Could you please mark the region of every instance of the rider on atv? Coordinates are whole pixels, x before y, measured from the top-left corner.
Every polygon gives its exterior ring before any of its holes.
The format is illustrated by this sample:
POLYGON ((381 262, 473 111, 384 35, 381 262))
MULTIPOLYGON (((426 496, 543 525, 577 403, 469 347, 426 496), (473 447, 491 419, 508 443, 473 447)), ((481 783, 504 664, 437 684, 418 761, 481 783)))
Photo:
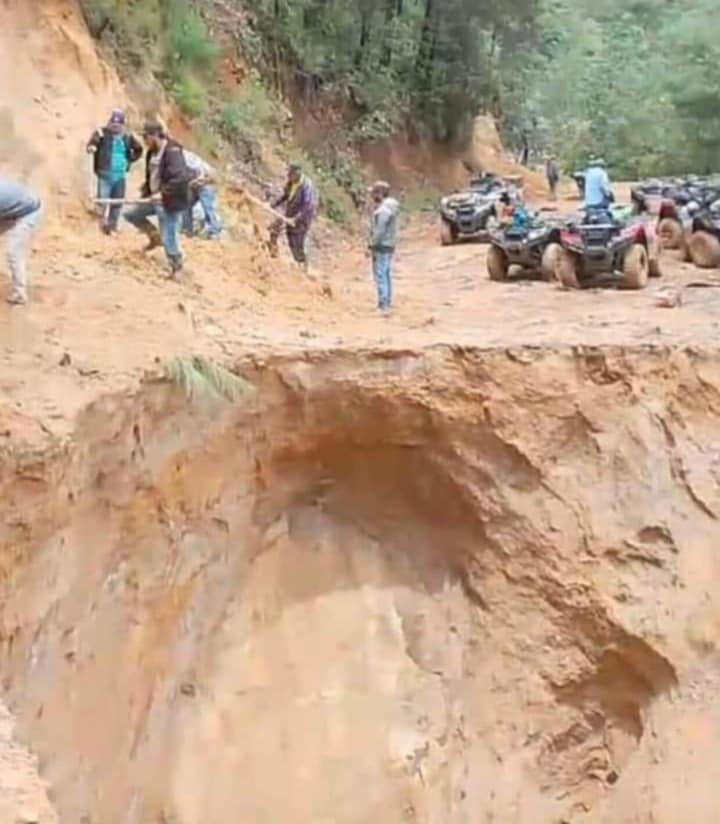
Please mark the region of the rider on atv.
POLYGON ((584 204, 588 220, 595 222, 604 222, 613 223, 613 218, 610 208, 614 198, 604 159, 598 158, 590 161, 585 177, 585 191, 584 204))

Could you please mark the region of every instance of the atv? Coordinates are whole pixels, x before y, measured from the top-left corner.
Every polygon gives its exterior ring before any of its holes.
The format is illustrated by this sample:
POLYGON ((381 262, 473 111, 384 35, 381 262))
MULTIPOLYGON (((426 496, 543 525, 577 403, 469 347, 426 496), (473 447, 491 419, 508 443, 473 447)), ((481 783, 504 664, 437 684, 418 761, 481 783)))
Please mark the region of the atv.
POLYGON ((654 223, 631 216, 628 208, 616 207, 612 212, 601 210, 588 210, 581 215, 579 221, 571 221, 559 231, 561 248, 556 260, 556 277, 565 288, 579 288, 592 283, 599 275, 620 273, 619 284, 624 289, 643 289, 647 284, 648 278, 661 276, 659 261, 660 248, 654 223))
POLYGON ((698 268, 720 268, 720 201, 716 201, 711 204, 694 212, 690 208, 690 224, 685 239, 685 247, 686 257, 694 263, 698 268))
POLYGON ((487 239, 488 231, 497 221, 497 203, 501 195, 509 190, 507 184, 502 180, 492 175, 486 175, 471 181, 471 188, 467 191, 443 197, 440 203, 440 216, 441 220, 440 235, 442 245, 450 245, 464 238, 487 239))
POLYGON ((684 234, 691 230, 691 213, 709 205, 720 197, 720 186, 716 178, 704 178, 697 176, 688 177, 646 181, 634 187, 631 193, 632 200, 641 199, 647 204, 648 211, 658 216, 657 231, 664 249, 684 249, 684 234))
POLYGON ((534 217, 526 227, 506 226, 490 230, 490 247, 487 258, 487 267, 489 278, 495 281, 507 281, 511 266, 518 266, 526 272, 539 272, 543 280, 552 281, 556 276, 557 257, 561 250, 560 241, 561 224, 557 221, 551 222, 534 217))

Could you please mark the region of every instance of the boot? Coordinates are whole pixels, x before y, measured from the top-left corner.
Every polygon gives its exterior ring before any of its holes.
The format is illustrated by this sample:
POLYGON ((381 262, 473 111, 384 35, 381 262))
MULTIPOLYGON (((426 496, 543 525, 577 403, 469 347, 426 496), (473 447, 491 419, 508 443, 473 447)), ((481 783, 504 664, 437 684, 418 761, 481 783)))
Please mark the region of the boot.
POLYGON ((162 239, 159 230, 150 227, 145 233, 148 239, 148 242, 144 250, 146 253, 158 248, 162 245, 162 239))

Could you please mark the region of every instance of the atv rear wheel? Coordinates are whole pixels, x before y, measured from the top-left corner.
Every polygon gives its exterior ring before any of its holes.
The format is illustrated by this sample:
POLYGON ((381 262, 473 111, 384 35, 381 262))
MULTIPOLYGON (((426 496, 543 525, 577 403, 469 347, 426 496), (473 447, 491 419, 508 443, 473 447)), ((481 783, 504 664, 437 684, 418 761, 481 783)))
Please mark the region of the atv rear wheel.
POLYGON ((507 256, 504 251, 495 245, 491 245, 488 251, 487 258, 487 267, 489 278, 494 281, 505 281, 508 279, 509 263, 507 256))
POLYGON ((642 244, 636 243, 631 246, 624 256, 622 269, 623 275, 622 284, 623 288, 635 290, 645 288, 648 281, 650 265, 646 248, 642 244))
POLYGON ((663 218, 658 222, 657 232, 662 244, 662 248, 667 249, 680 249, 683 237, 683 228, 681 222, 673 218, 663 218))
POLYGON ((562 286, 568 289, 576 289, 580 288, 579 273, 579 265, 580 261, 576 255, 561 247, 556 259, 555 273, 556 279, 560 282, 562 286))
POLYGON ((440 233, 441 245, 446 246, 454 244, 456 240, 456 234, 452 225, 444 219, 441 219, 440 233))
POLYGON ((717 268, 720 264, 720 240, 712 234, 701 230, 691 234, 688 240, 689 253, 692 261, 698 268, 717 268))
POLYGON ((559 243, 553 242, 546 247, 543 253, 541 261, 541 272, 543 280, 550 282, 556 280, 557 276, 557 259, 563 250, 559 243))

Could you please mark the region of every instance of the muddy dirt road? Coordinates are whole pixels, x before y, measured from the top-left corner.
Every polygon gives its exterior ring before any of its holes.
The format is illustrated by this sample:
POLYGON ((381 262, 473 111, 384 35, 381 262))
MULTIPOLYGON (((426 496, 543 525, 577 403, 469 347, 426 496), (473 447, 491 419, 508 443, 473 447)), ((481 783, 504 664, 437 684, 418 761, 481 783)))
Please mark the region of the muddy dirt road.
POLYGON ((48 228, 33 261, 33 302, 22 312, 0 305, 0 387, 4 396, 2 430, 11 441, 70 431, 74 415, 94 397, 133 386, 142 374, 178 354, 205 353, 223 360, 311 350, 415 349, 441 344, 486 348, 521 346, 681 345, 714 346, 720 327, 720 288, 692 288, 691 283, 713 279, 667 254, 664 261, 665 276, 637 294, 601 288, 572 293, 542 282, 523 280, 505 284, 490 283, 485 272, 485 245, 464 244, 442 249, 433 220, 425 219, 405 228, 397 261, 395 310, 390 318, 378 317, 368 264, 358 246, 327 245, 317 249, 315 277, 308 281, 286 261, 274 262, 248 244, 228 241, 217 247, 200 241, 188 243, 188 276, 181 285, 166 281, 161 254, 147 257, 139 251, 143 242, 127 229, 112 243, 81 221, 48 228), (682 289, 683 306, 672 309, 656 307, 657 293, 672 284, 682 289))

